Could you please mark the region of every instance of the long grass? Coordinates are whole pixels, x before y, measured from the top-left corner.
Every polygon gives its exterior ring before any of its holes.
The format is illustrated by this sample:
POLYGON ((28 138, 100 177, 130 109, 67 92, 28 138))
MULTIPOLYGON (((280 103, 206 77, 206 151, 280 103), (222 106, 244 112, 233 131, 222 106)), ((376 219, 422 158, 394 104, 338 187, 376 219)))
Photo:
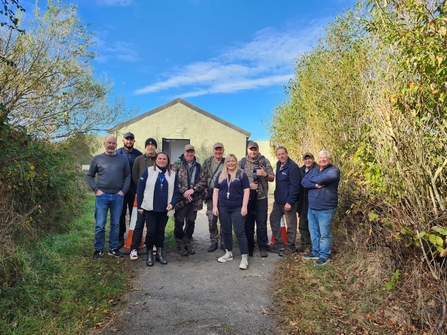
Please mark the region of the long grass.
MULTIPOLYGON (((424 333, 417 316, 411 292, 405 292, 397 286, 388 291, 385 284, 391 277, 389 269, 385 266, 390 257, 385 253, 360 251, 353 254, 351 249, 339 241, 334 248, 336 252, 327 265, 318 267, 314 261, 304 260, 301 254, 290 255, 281 260, 275 270, 275 285, 274 296, 277 303, 277 317, 281 326, 275 329, 275 334, 420 334, 424 333)), ((405 279, 401 277, 402 281, 411 281, 411 277, 405 279)))
POLYGON ((88 195, 84 204, 79 204, 85 208, 81 217, 75 219, 68 233, 43 236, 38 245, 24 245, 18 249, 20 256, 27 265, 26 273, 13 287, 2 290, 0 297, 0 334, 83 334, 96 325, 102 323, 109 315, 113 306, 120 303, 120 296, 129 289, 130 277, 128 270, 128 263, 126 259, 117 259, 105 256, 97 261, 92 261, 94 228, 94 195, 88 195))

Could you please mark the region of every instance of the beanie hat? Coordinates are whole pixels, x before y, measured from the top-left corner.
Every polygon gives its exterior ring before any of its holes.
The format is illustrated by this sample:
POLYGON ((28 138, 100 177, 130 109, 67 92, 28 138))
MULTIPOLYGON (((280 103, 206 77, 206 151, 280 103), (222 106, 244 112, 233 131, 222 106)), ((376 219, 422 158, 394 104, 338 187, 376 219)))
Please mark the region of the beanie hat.
POLYGON ((154 148, 157 148, 157 144, 156 140, 152 138, 148 138, 145 142, 145 147, 150 144, 152 144, 156 147, 154 148))

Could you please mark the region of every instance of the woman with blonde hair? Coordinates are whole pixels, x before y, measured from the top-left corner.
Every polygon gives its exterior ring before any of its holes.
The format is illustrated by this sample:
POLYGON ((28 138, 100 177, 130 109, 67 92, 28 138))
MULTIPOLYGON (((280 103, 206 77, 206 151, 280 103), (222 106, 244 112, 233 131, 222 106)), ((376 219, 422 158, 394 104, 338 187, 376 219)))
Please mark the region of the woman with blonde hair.
POLYGON ((233 260, 232 246, 233 246, 232 230, 234 230, 239 246, 242 257, 239 268, 244 270, 248 268, 248 246, 245 231, 245 217, 247 214, 247 208, 249 197, 250 189, 248 177, 243 171, 238 168, 238 160, 234 154, 229 154, 225 159, 223 170, 217 175, 214 187, 213 198, 213 214, 219 216, 224 238, 224 243, 226 247, 225 253, 222 257, 218 258, 218 262, 222 263, 233 260))

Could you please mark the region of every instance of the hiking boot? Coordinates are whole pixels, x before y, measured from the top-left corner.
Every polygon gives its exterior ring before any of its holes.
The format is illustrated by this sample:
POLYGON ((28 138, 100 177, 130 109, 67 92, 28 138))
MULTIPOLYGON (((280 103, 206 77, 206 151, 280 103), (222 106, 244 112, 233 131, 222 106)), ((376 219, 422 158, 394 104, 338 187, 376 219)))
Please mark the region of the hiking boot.
POLYGON ((322 266, 328 263, 329 261, 329 259, 325 259, 320 257, 320 259, 319 257, 315 264, 317 266, 322 266))
POLYGON ((268 253, 267 250, 263 249, 261 249, 260 252, 260 256, 263 258, 268 257, 268 253))
POLYGON ((92 257, 95 260, 100 259, 104 254, 103 250, 100 250, 96 249, 92 257))
POLYGON ((108 250, 108 255, 112 256, 116 258, 122 258, 123 256, 123 255, 118 249, 108 250))
POLYGON ((136 249, 132 249, 134 250, 131 250, 130 255, 130 259, 131 261, 138 260, 138 253, 136 249))
POLYGON ((242 259, 239 266, 240 269, 245 270, 248 268, 248 261, 247 254, 242 254, 242 259))
POLYGON ((218 262, 223 263, 227 262, 228 261, 232 261, 233 259, 233 255, 231 251, 225 250, 226 252, 222 257, 218 258, 218 262))
POLYGON ((217 241, 216 243, 213 242, 208 248, 208 252, 214 252, 216 249, 217 251, 218 245, 217 241))
POLYGON ((176 240, 178 248, 179 254, 182 256, 187 256, 188 254, 188 253, 185 248, 185 243, 184 239, 177 239, 176 237, 176 240))
POLYGON ((318 260, 320 257, 317 255, 311 252, 312 253, 305 254, 303 257, 304 259, 309 260, 318 260))
POLYGON ((185 245, 186 250, 188 254, 195 254, 195 251, 192 245, 191 240, 192 239, 186 238, 185 245))

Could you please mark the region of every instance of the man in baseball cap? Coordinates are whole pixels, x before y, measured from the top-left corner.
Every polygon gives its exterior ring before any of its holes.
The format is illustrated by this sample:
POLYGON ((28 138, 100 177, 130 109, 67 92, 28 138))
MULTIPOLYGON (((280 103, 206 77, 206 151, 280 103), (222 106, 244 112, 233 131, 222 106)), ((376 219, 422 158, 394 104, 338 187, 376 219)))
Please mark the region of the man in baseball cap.
POLYGON ((225 159, 223 156, 225 150, 224 145, 220 142, 216 142, 213 146, 213 155, 204 160, 202 165, 204 173, 206 177, 207 187, 206 185, 205 202, 207 209, 206 214, 208 218, 211 244, 207 252, 214 252, 218 247, 219 239, 220 241, 221 250, 225 250, 222 231, 221 230, 219 235, 218 223, 218 217, 214 215, 212 211, 213 207, 213 202, 212 198, 215 180, 217 176, 223 169, 225 159))
MULTIPOLYGON (((137 187, 135 182, 131 181, 130 187, 124 196, 124 201, 122 211, 120 218, 119 241, 118 249, 122 248, 124 245, 124 236, 126 232, 126 219, 125 219, 127 211, 129 211, 129 217, 133 216, 132 215, 133 205, 137 187)), ((116 153, 123 155, 128 159, 130 167, 131 177, 134 163, 138 157, 143 154, 138 149, 134 148, 135 140, 134 134, 130 132, 126 132, 123 136, 123 147, 116 150, 116 153)))
POLYGON ((172 165, 172 168, 176 173, 178 177, 179 191, 180 195, 176 208, 174 216, 175 227, 174 228, 174 234, 178 247, 179 255, 186 256, 196 254, 192 244, 192 237, 195 227, 195 222, 197 215, 197 211, 203 209, 203 193, 206 186, 206 182, 202 167, 196 160, 195 153, 195 149, 192 144, 185 145, 183 154, 180 156, 180 160, 172 165))

